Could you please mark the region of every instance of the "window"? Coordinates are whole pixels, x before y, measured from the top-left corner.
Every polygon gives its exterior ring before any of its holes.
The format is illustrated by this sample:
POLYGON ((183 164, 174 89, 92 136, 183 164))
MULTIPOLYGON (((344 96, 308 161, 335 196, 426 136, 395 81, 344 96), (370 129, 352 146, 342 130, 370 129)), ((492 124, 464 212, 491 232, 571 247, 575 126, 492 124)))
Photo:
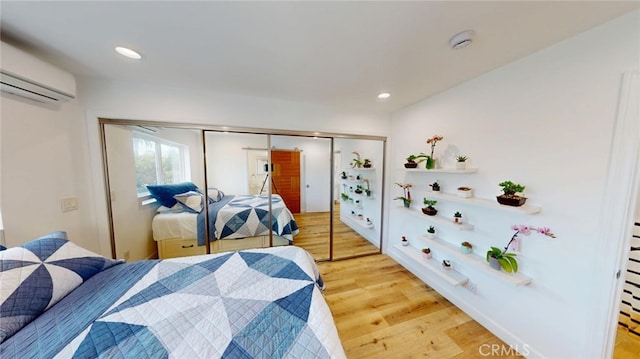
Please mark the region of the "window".
POLYGON ((178 183, 190 180, 189 169, 189 152, 187 146, 179 144, 154 136, 133 132, 133 148, 135 167, 136 184, 138 197, 148 196, 146 185, 151 184, 165 184, 178 183))

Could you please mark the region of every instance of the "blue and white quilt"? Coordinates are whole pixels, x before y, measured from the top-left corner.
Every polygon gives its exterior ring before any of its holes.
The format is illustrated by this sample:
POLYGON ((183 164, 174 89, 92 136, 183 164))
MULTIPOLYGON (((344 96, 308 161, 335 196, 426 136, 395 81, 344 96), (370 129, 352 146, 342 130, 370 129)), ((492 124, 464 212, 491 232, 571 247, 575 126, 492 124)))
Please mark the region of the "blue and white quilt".
POLYGON ((116 265, 97 273, 0 345, 0 358, 93 358, 97 357, 154 358, 346 358, 331 313, 321 293, 322 281, 314 261, 306 251, 294 246, 287 246, 163 260, 143 261, 116 265))
MULTIPOLYGON (((270 233, 286 238, 293 245, 293 237, 300 232, 292 214, 285 204, 280 195, 272 194, 271 215, 272 226, 269 230, 269 195, 246 195, 224 196, 222 200, 209 204, 209 230, 211 239, 237 239, 256 236, 264 236, 270 233)), ((198 245, 205 245, 204 210, 198 216, 197 228, 198 234, 198 245)))

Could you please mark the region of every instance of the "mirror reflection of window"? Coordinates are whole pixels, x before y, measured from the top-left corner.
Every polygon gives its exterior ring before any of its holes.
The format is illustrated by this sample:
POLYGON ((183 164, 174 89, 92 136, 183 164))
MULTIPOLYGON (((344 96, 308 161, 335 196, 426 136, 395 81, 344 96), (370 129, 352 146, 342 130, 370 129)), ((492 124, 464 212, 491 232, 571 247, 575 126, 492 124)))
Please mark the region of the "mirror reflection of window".
POLYGON ((188 164, 189 151, 187 146, 169 141, 160 137, 144 134, 134 131, 133 134, 133 148, 137 194, 140 196, 148 195, 147 185, 154 184, 167 184, 178 183, 190 180, 190 175, 187 170, 188 164))

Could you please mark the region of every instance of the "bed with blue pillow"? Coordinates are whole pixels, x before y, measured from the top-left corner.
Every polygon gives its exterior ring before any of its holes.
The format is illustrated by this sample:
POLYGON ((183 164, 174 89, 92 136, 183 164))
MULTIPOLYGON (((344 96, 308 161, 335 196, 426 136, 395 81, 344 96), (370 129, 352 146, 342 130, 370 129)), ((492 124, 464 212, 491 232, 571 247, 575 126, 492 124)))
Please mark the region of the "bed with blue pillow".
MULTIPOLYGON (((293 244, 294 237, 299 231, 296 221, 280 195, 271 194, 271 212, 269 212, 269 195, 226 195, 221 191, 215 188, 209 188, 206 195, 209 215, 209 241, 216 241, 222 239, 254 239, 260 237, 268 237, 270 233, 279 238, 281 244, 293 244)), ((153 239, 157 242, 166 240, 193 241, 185 246, 205 246, 205 195, 196 185, 190 182, 166 185, 151 185, 147 186, 151 195, 160 205, 159 209, 152 222, 153 239)), ((215 244, 210 252, 216 252, 215 248, 225 249, 223 245, 215 244)), ((256 242, 247 240, 247 248, 254 247, 256 242)), ((235 245, 234 249, 244 247, 235 245)))
POLYGON ((294 246, 256 249, 164 260, 152 260, 127 263, 106 258, 68 242, 65 232, 55 232, 19 246, 0 251, 0 358, 143 358, 346 358, 331 313, 322 295, 323 283, 314 261, 306 251, 294 246))

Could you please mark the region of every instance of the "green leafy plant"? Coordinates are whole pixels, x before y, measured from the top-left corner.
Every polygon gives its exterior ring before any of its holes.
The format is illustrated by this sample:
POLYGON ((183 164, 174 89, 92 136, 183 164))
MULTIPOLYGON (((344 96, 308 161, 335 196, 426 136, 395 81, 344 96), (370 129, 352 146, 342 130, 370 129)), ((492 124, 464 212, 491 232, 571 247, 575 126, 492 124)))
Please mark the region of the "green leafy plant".
POLYGON ((514 194, 519 192, 523 192, 525 188, 525 186, 518 184, 515 183, 511 181, 504 181, 498 184, 502 189, 503 193, 506 195, 514 195, 514 194))
POLYGON ((437 200, 429 200, 425 198, 423 198, 423 204, 428 207, 433 207, 437 202, 437 200))
POLYGON ((460 155, 456 156, 457 163, 458 162, 465 162, 468 158, 467 156, 460 155))
POLYGON ((459 212, 455 212, 454 217, 461 218, 462 216, 463 215, 459 212))
POLYGON ((433 233, 431 234, 435 233, 435 227, 433 226, 429 226, 429 228, 427 230, 428 233, 433 233))
POLYGON ((406 161, 410 163, 420 163, 426 160, 428 156, 428 155, 422 153, 418 155, 411 154, 406 157, 406 161))

